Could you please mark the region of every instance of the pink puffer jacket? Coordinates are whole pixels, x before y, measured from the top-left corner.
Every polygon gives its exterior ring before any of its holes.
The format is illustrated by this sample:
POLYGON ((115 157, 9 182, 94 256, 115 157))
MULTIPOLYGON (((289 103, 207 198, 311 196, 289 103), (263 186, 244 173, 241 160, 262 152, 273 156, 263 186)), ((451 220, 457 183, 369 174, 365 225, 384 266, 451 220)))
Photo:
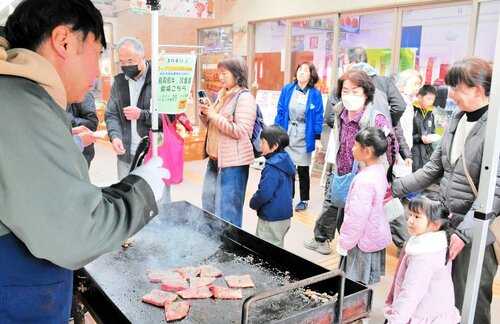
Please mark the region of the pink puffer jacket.
MULTIPOLYGON (((252 133, 256 116, 256 103, 253 95, 249 92, 241 93, 236 104, 236 99, 238 90, 228 98, 219 112, 218 117, 211 122, 215 122, 219 131, 218 140, 218 167, 221 168, 237 166, 248 165, 252 163, 254 159, 253 147, 250 141, 250 137, 252 133)), ((202 123, 207 126, 206 116, 200 116, 202 123)))
POLYGON ((391 240, 391 236, 390 227, 384 212, 383 200, 387 186, 386 172, 382 164, 375 164, 363 169, 356 175, 351 184, 346 203, 344 220, 340 230, 339 244, 344 250, 349 250, 356 246, 364 252, 374 252, 382 250, 390 244, 391 240))

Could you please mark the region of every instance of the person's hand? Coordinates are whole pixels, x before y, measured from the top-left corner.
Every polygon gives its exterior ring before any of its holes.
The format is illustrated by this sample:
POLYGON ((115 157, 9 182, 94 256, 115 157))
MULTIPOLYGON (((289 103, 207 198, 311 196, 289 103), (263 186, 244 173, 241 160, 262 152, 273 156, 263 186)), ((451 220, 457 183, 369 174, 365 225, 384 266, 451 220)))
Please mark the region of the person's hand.
MULTIPOLYGON (((204 104, 200 105, 200 111, 202 115, 207 116, 208 119, 214 119, 217 114, 210 102, 206 101, 206 104, 204 104)), ((206 99, 205 97, 204 99, 206 99)))
POLYGON ((383 203, 384 205, 394 198, 392 193, 392 189, 390 185, 388 185, 386 189, 385 195, 383 201, 383 203))
POLYGON ((157 202, 161 200, 165 186, 163 178, 168 179, 170 178, 170 172, 166 169, 162 167, 163 163, 162 159, 160 157, 156 156, 143 165, 137 168, 130 172, 130 173, 138 176, 144 179, 152 189, 155 199, 157 202))
POLYGON ((140 108, 132 106, 127 106, 129 107, 124 107, 123 110, 125 117, 128 120, 137 120, 140 118, 141 110, 140 108))
POLYGON ((91 132, 91 130, 85 126, 81 125, 82 126, 77 126, 72 128, 72 135, 77 135, 83 132, 91 132))
POLYGON ((424 144, 431 144, 432 142, 427 136, 423 135, 422 137, 421 135, 421 139, 424 144))
POLYGON ((409 167, 411 167, 413 163, 413 160, 410 158, 406 158, 404 161, 406 166, 409 167))
POLYGON ((459 236, 455 234, 452 234, 450 238, 449 254, 449 258, 452 262, 461 251, 464 248, 465 244, 459 236))
POLYGON ((341 244, 337 244, 336 248, 336 252, 340 255, 343 256, 347 256, 348 252, 348 251, 344 249, 339 245, 341 244))
POLYGON ((316 153, 317 153, 321 152, 323 149, 323 147, 321 143, 321 140, 317 140, 315 141, 315 145, 316 153))
POLYGON ((84 147, 86 147, 96 142, 98 138, 91 130, 87 130, 89 131, 84 131, 77 134, 77 136, 79 136, 82 141, 84 147))
POLYGON ((125 153, 125 148, 124 148, 122 140, 118 138, 116 138, 112 140, 112 142, 113 150, 119 155, 121 155, 125 153))

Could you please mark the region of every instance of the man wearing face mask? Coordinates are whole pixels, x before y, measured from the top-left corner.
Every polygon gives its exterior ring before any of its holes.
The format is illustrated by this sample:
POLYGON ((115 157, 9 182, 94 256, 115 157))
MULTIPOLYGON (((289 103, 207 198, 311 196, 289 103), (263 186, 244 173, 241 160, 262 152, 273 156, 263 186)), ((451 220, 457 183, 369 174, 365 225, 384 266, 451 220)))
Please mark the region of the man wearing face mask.
POLYGON ((112 144, 113 150, 117 153, 118 163, 117 161, 118 178, 121 179, 128 175, 136 150, 141 138, 148 135, 151 125, 150 101, 151 97, 151 64, 144 59, 144 46, 138 39, 130 37, 123 37, 118 42, 116 48, 120 66, 123 72, 115 76, 105 114, 105 119, 109 138, 112 144))

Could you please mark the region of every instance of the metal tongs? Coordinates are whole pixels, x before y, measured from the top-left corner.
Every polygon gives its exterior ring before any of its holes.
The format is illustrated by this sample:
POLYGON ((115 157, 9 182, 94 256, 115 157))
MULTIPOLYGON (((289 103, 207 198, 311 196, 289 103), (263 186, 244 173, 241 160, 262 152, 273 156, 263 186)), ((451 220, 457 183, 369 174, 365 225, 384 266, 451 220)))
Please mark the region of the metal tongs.
POLYGON ((145 156, 146 156, 149 151, 149 149, 151 145, 151 141, 149 136, 144 136, 140 141, 136 150, 136 153, 133 160, 131 165, 130 172, 134 170, 136 168, 143 164, 145 156))

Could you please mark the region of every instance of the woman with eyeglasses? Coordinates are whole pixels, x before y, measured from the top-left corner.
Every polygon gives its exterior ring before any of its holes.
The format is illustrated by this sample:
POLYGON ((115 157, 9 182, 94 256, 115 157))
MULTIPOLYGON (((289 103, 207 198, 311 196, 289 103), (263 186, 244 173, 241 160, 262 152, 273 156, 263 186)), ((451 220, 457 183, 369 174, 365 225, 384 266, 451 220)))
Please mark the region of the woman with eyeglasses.
POLYGON ((289 154, 297 168, 299 178, 300 196, 300 200, 294 209, 297 211, 307 210, 310 191, 310 175, 309 168, 312 162, 312 152, 322 148, 320 140, 323 124, 323 114, 324 110, 321 93, 315 86, 319 79, 315 66, 312 62, 303 61, 298 64, 295 73, 295 81, 286 85, 281 92, 279 100, 274 124, 281 126, 286 130, 289 136, 290 140, 289 146, 285 149, 289 154))
MULTIPOLYGON (((468 57, 455 63, 446 71, 445 82, 450 88, 449 96, 455 101, 459 109, 453 113, 449 125, 445 130, 441 142, 434 151, 430 159, 423 167, 412 174, 394 181, 392 187, 393 196, 398 197, 421 190, 438 181, 440 195, 452 215, 452 220, 459 225, 450 237, 449 258, 453 260, 452 275, 455 292, 455 302, 458 309, 462 309, 474 230, 474 214, 477 202, 476 189, 479 185, 486 132, 492 74, 492 63, 476 57, 468 57)), ((490 234, 487 239, 475 314, 474 323, 491 323, 492 286, 498 265, 493 247, 494 237, 490 234)), ((500 174, 497 173, 492 212, 497 216, 500 212, 500 174)))
MULTIPOLYGON (((334 239, 335 229, 340 229, 344 213, 344 206, 335 206, 331 203, 331 186, 335 171, 340 177, 352 171, 354 160, 352 149, 354 145, 356 132, 371 126, 375 126, 387 130, 386 135, 389 146, 386 156, 380 157, 384 165, 392 164, 391 153, 393 149, 398 150, 397 142, 391 136, 392 125, 382 112, 375 110, 372 104, 375 92, 375 87, 370 76, 366 72, 359 70, 349 70, 338 79, 337 95, 341 100, 333 109, 331 114, 325 116, 326 123, 332 128, 333 135, 329 145, 335 148, 332 160, 336 161, 333 167, 334 172, 329 173, 325 188, 324 209, 316 221, 314 229, 314 238, 304 241, 304 246, 321 254, 331 254, 330 242, 334 239)), ((376 256, 379 258, 383 257, 382 253, 376 256)), ((378 260, 372 260, 375 265, 378 260)), ((384 273, 382 268, 379 272, 384 273)))

